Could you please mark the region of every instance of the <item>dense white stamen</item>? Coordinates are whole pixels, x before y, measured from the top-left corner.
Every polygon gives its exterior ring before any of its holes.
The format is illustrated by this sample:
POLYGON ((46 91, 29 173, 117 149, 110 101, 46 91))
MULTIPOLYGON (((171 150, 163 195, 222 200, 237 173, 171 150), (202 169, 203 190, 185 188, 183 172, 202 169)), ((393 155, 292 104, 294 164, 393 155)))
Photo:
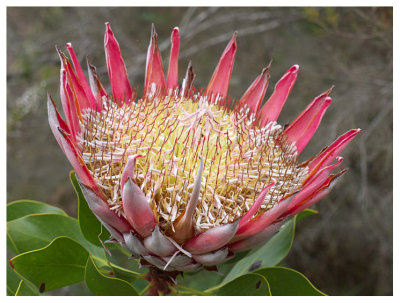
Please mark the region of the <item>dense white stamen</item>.
POLYGON ((275 122, 271 122, 261 129, 253 127, 254 115, 247 115, 250 109, 246 107, 237 112, 228 110, 217 104, 218 100, 212 102, 205 96, 198 95, 195 99, 177 98, 173 96, 149 98, 120 106, 103 98, 103 111, 99 113, 94 111, 83 113, 82 136, 79 140, 83 150, 83 159, 107 196, 111 208, 123 215, 119 181, 125 164, 129 155, 138 154, 144 156, 137 160, 135 181, 158 212, 160 228, 166 230, 171 224, 184 210, 191 197, 199 156, 204 157, 204 164, 199 201, 194 214, 197 231, 233 221, 249 210, 259 192, 274 178, 277 182, 267 195, 260 211, 264 211, 274 205, 286 194, 298 189, 307 172, 306 168, 298 167, 296 160, 296 146, 281 139, 282 127, 275 122))

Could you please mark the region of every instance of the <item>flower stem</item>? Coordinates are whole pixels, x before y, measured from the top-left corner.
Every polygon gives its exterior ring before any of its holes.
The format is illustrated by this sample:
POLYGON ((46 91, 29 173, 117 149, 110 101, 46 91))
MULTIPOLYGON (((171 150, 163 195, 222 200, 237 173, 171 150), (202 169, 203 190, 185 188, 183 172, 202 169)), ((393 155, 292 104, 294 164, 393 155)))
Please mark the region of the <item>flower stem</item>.
POLYGON ((149 283, 146 294, 147 296, 151 296, 166 295, 172 293, 173 286, 176 284, 176 276, 180 273, 176 271, 172 272, 166 272, 154 267, 149 267, 149 271, 146 275, 145 278, 149 283))

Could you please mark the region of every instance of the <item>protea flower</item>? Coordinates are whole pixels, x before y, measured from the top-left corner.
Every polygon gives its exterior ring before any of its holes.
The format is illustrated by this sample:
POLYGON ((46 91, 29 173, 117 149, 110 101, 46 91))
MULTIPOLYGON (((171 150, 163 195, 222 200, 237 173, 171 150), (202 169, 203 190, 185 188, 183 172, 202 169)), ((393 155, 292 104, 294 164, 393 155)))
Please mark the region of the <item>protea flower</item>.
POLYGON ((96 72, 96 68, 88 62, 88 82, 71 44, 66 43, 72 62, 58 49, 61 61, 60 83, 61 101, 66 121, 61 118, 52 99, 48 100, 49 123, 55 137, 76 172, 84 195, 90 208, 113 238, 144 264, 168 272, 194 271, 202 267, 209 269, 229 259, 236 253, 265 243, 287 219, 312 205, 329 193, 336 181, 346 170, 330 174, 343 161, 339 154, 361 129, 350 130, 307 162, 299 163, 297 158, 312 137, 331 101, 329 90, 316 97, 298 117, 286 127, 281 127, 276 121, 298 75, 299 67, 295 64, 280 79, 266 103, 261 107, 268 83, 270 66, 266 67, 237 102, 232 102, 227 93, 237 47, 236 32, 226 47, 206 89, 198 91, 193 87, 194 73, 190 62, 181 86, 178 86, 178 59, 180 36, 178 27, 172 30, 170 58, 166 80, 158 45, 156 32, 153 25, 147 56, 144 90, 141 99, 131 87, 118 43, 108 23, 106 23, 105 53, 112 93, 105 90, 96 72))

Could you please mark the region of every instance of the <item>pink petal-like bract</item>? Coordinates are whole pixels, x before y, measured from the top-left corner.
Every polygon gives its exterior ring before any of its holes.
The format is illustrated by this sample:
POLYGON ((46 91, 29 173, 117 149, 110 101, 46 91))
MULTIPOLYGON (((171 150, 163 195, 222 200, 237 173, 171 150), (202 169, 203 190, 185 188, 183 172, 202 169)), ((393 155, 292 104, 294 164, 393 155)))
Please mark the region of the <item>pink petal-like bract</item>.
POLYGON ((289 210, 290 211, 284 215, 286 216, 291 216, 295 215, 308 208, 317 202, 328 194, 336 183, 340 176, 341 176, 348 170, 344 170, 334 175, 331 175, 323 184, 320 188, 305 200, 300 203, 299 203, 289 210))
POLYGON ((91 64, 90 63, 88 59, 87 60, 88 70, 88 74, 90 86, 90 88, 98 103, 97 104, 97 110, 101 110, 102 105, 101 102, 103 97, 108 98, 108 94, 101 83, 97 73, 96 67, 91 64))
POLYGON ((220 59, 216 68, 208 85, 206 90, 206 94, 219 95, 222 99, 227 96, 228 88, 233 67, 234 63, 237 46, 236 38, 237 34, 235 33, 225 49, 220 59))
POLYGON ((202 254, 211 252, 221 248, 230 241, 235 234, 238 228, 238 221, 228 224, 215 227, 208 230, 198 235, 186 242, 183 248, 194 254, 202 254))
POLYGON ((75 142, 77 136, 80 132, 79 123, 78 111, 77 106, 80 106, 76 103, 69 86, 67 80, 67 73, 65 69, 61 69, 60 74, 60 90, 61 102, 64 113, 68 127, 72 135, 72 140, 75 142))
POLYGON ((326 110, 332 101, 328 94, 324 93, 313 100, 301 114, 287 127, 283 133, 288 140, 296 145, 298 154, 302 151, 314 134, 318 127, 326 110))
POLYGON ((91 107, 90 101, 87 97, 85 92, 70 62, 63 53, 60 53, 61 58, 64 68, 67 73, 67 77, 66 80, 73 94, 73 98, 76 99, 77 103, 78 104, 77 109, 79 113, 83 110, 91 107))
POLYGON ((245 224, 240 227, 235 235, 234 240, 236 241, 256 234, 260 232, 280 217, 286 210, 290 202, 293 197, 290 196, 277 203, 273 208, 266 212, 249 221, 245 224))
POLYGON ((79 177, 83 180, 84 184, 96 191, 96 193, 101 193, 98 185, 93 178, 89 170, 85 164, 79 152, 71 140, 69 135, 62 129, 58 128, 60 135, 57 135, 57 140, 62 143, 62 148, 66 156, 79 177))
POLYGON ((134 172, 137 158, 143 157, 142 155, 136 154, 134 155, 128 156, 127 161, 121 176, 121 183, 120 181, 121 190, 123 193, 124 186, 128 179, 129 178, 134 179, 134 172))
POLYGON ((125 184, 124 189, 122 193, 123 209, 129 223, 133 226, 134 230, 142 236, 145 237, 149 236, 153 231, 156 224, 152 209, 149 204, 144 194, 140 188, 129 178, 128 179, 125 184))
POLYGON ((131 228, 130 224, 122 217, 119 217, 115 212, 111 210, 103 199, 99 196, 93 191, 82 183, 78 181, 81 188, 83 194, 87 202, 89 207, 95 215, 107 224, 115 228, 117 232, 124 233, 130 232, 131 228))
POLYGON ((249 210, 242 218, 239 224, 239 229, 249 221, 260 208, 263 203, 268 192, 271 187, 276 184, 276 180, 272 180, 272 181, 268 186, 263 189, 257 198, 252 206, 249 210))
POLYGON ((305 201, 315 193, 323 184, 325 182, 330 178, 330 174, 332 170, 336 168, 340 165, 343 160, 341 157, 337 157, 337 163, 333 164, 322 169, 311 179, 308 180, 306 184, 303 184, 303 188, 292 200, 288 208, 289 210, 305 201))
POLYGON ((261 127, 265 126, 269 122, 277 120, 290 92, 292 89, 297 78, 299 67, 298 65, 294 65, 283 75, 276 85, 273 93, 256 116, 257 122, 261 127))
POLYGON ((309 170, 311 171, 310 176, 319 169, 319 168, 329 164, 340 154, 351 141, 362 129, 354 129, 347 132, 336 140, 331 145, 320 152, 308 165, 309 170))
POLYGON ((153 88, 155 90, 153 94, 157 91, 164 91, 165 87, 165 79, 162 61, 158 46, 157 34, 154 25, 152 27, 152 32, 147 54, 146 68, 146 72, 144 88, 144 94, 145 96, 152 92, 153 88))
POLYGON ((269 75, 269 66, 263 69, 261 74, 257 77, 239 101, 238 103, 238 107, 242 107, 245 105, 250 109, 251 113, 256 113, 258 112, 266 92, 270 76, 269 75))
POLYGON ((118 43, 114 36, 109 23, 107 21, 106 26, 106 31, 104 41, 106 61, 112 90, 113 97, 113 101, 120 105, 120 106, 124 103, 129 103, 132 95, 132 90, 129 81, 125 64, 121 54, 120 48, 118 43))
POLYGON ((175 27, 172 32, 171 37, 171 47, 169 64, 168 68, 167 81, 167 89, 170 90, 175 90, 178 86, 178 59, 179 53, 180 39, 179 28, 175 27))
POLYGON ((89 101, 90 107, 99 111, 100 111, 101 108, 98 103, 90 88, 89 83, 88 83, 78 59, 77 58, 74 50, 71 43, 67 43, 67 48, 73 63, 77 76, 78 79, 83 89, 86 96, 89 101))
POLYGON ((48 97, 48 112, 49 124, 52 130, 54 135, 58 132, 57 126, 58 127, 59 127, 65 131, 65 132, 69 133, 69 128, 65 121, 62 118, 56 108, 55 102, 53 100, 49 94, 48 97))

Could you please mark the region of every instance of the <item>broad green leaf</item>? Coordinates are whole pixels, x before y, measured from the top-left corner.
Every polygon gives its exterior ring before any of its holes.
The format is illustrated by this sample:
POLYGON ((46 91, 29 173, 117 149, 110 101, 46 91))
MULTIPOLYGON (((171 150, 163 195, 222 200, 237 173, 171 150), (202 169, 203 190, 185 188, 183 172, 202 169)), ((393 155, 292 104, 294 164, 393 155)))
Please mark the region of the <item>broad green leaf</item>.
POLYGON ((135 280, 139 278, 140 274, 124 268, 118 266, 113 264, 110 264, 114 277, 124 280, 130 283, 134 282, 135 280))
POLYGON ((27 252, 14 257, 11 261, 17 273, 30 282, 42 291, 48 291, 76 283, 84 279, 86 261, 89 255, 85 248, 77 242, 67 237, 58 237, 47 246, 37 250, 27 252))
POLYGON ((8 234, 8 230, 7 233, 6 241, 7 249, 11 251, 14 255, 18 254, 18 253, 17 249, 15 245, 10 238, 8 234))
MULTIPOLYGON (((7 204, 7 222, 13 220, 32 214, 49 213, 55 213, 67 216, 67 214, 61 209, 47 204, 42 202, 30 200, 18 200, 7 204)), ((15 254, 19 253, 19 252, 12 240, 7 234, 7 247, 12 250, 15 254)))
POLYGON ((7 221, 14 220, 24 216, 32 214, 49 213, 56 213, 67 216, 67 215, 63 210, 59 208, 42 202, 30 200, 18 200, 7 204, 7 221))
POLYGON ((9 296, 26 295, 35 296, 39 295, 39 293, 37 289, 32 284, 28 282, 23 280, 12 268, 9 262, 7 262, 7 295, 9 296))
POLYGON ((177 278, 179 284, 201 291, 203 291, 221 283, 223 276, 220 274, 213 271, 202 270, 194 273, 183 273, 183 277, 179 275, 177 278))
POLYGON ((78 198, 78 217, 79 227, 84 237, 89 241, 94 244, 98 246, 102 246, 99 237, 103 241, 107 240, 110 236, 109 232, 104 228, 88 206, 87 202, 83 195, 83 194, 79 185, 74 171, 70 171, 70 179, 78 198))
POLYGON ((314 214, 318 214, 318 211, 313 209, 308 208, 299 213, 295 216, 297 221, 297 222, 309 216, 314 214))
POLYGON ((239 276, 249 272, 253 264, 257 264, 256 268, 274 266, 278 264, 287 254, 290 250, 294 238, 295 228, 295 224, 298 218, 303 218, 316 212, 308 209, 297 215, 292 219, 288 221, 281 227, 280 231, 265 244, 258 248, 252 249, 246 256, 236 263, 225 277, 222 282, 223 285, 239 276))
POLYGON ((58 214, 33 214, 7 222, 7 234, 15 247, 17 254, 41 248, 49 244, 54 239, 61 236, 66 236, 78 242, 87 250, 94 255, 105 260, 105 254, 103 249, 92 244, 84 239, 80 231, 77 220, 74 218, 58 214))
POLYGON ((7 295, 12 296, 14 296, 18 288, 21 281, 21 279, 18 275, 12 268, 9 263, 8 261, 7 264, 7 295))
POLYGON ((271 294, 275 296, 324 296, 325 294, 320 291, 301 273, 289 268, 279 267, 271 267, 260 269, 254 272, 263 276, 266 278, 270 286, 271 294))
POLYGON ((115 296, 131 296, 138 295, 138 293, 132 285, 125 281, 121 279, 107 276, 100 272, 99 269, 94 262, 92 257, 90 255, 87 260, 85 272, 85 280, 87 287, 91 290, 94 295, 115 296))
POLYGON ((28 283, 22 280, 21 280, 17 290, 15 294, 15 296, 38 296, 39 294, 37 290, 32 288, 28 283))
POLYGON ((131 254, 121 247, 121 245, 117 243, 111 243, 113 244, 108 244, 108 246, 111 250, 112 254, 107 256, 108 259, 111 264, 114 265, 121 267, 135 273, 140 274, 147 273, 148 269, 145 267, 140 265, 138 259, 130 258, 131 254))
MULTIPOLYGON (((130 254, 125 251, 119 244, 112 244, 108 246, 110 247, 112 254, 107 256, 109 263, 107 264, 111 267, 110 270, 114 272, 114 277, 122 279, 130 283, 134 280, 133 285, 139 293, 148 285, 148 281, 144 280, 144 276, 148 271, 148 267, 140 266, 137 259, 130 259, 130 254)), ((96 259, 96 264, 98 264, 97 261, 96 259)))
POLYGON ((211 294, 221 296, 270 296, 270 291, 269 287, 268 282, 262 275, 255 273, 248 273, 250 274, 243 275, 233 280, 226 284, 221 287, 214 288, 211 292, 211 294))

